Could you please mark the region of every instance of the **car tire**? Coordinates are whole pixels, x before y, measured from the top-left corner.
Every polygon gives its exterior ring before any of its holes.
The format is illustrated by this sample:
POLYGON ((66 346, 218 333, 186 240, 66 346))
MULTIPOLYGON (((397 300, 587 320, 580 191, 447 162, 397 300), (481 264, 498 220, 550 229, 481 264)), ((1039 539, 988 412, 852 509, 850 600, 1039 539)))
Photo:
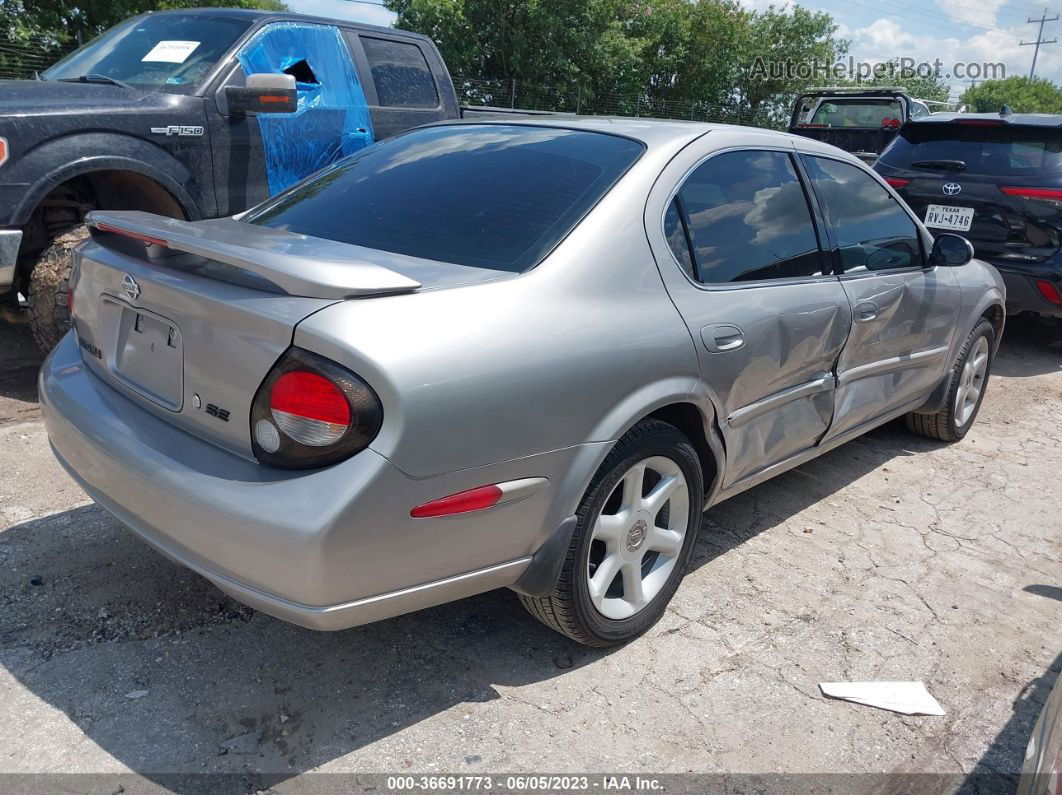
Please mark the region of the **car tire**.
POLYGON ((69 301, 69 280, 71 265, 71 250, 90 235, 86 226, 78 226, 56 237, 48 247, 42 251, 32 271, 27 292, 27 300, 32 334, 40 349, 46 353, 51 351, 70 328, 69 301))
POLYGON ((953 366, 950 376, 950 383, 944 408, 933 414, 910 413, 905 416, 908 428, 917 434, 941 441, 956 442, 962 439, 973 425, 987 389, 995 348, 996 333, 991 321, 982 318, 967 338, 953 366))
POLYGON ((656 420, 643 420, 618 441, 596 473, 576 511, 577 523, 554 591, 545 597, 519 596, 523 604, 537 619, 561 634, 588 646, 605 647, 625 643, 645 632, 659 620, 682 579, 700 526, 704 497, 703 476, 697 452, 685 435, 672 425, 656 420))

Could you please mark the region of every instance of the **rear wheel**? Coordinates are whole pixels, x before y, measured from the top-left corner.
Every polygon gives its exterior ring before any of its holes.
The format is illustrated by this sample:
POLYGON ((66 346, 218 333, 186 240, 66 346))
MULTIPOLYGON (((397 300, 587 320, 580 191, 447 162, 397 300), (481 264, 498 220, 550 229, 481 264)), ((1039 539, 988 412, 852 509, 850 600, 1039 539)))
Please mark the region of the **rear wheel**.
POLYGON ((961 440, 972 426, 984 397, 990 374, 995 344, 995 330, 990 320, 982 319, 975 327, 964 344, 952 369, 950 385, 944 409, 932 414, 907 414, 906 421, 909 429, 918 434, 942 441, 953 442, 961 440))
POLYGON ((577 511, 578 521, 558 583, 551 594, 542 598, 520 596, 524 605, 538 620, 572 639, 591 646, 608 646, 630 641, 658 621, 682 579, 699 526, 703 499, 703 478, 697 454, 687 438, 673 426, 653 419, 640 423, 617 443, 592 481, 577 511))
POLYGON ((31 330, 40 349, 47 353, 55 346, 70 327, 69 304, 69 280, 71 264, 70 253, 75 246, 88 237, 89 233, 86 226, 79 226, 65 232, 54 239, 48 247, 42 251, 31 273, 27 296, 31 330))

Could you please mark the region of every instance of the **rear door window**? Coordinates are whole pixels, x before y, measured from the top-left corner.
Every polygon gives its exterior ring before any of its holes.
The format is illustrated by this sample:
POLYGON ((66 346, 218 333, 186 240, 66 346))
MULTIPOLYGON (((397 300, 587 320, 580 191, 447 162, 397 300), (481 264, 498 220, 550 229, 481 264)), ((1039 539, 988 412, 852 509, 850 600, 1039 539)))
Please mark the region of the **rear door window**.
POLYGON ((532 125, 465 124, 422 128, 371 148, 327 170, 250 213, 245 219, 253 223, 303 234, 421 258, 519 273, 535 265, 563 238, 642 154, 643 144, 617 135, 532 125))
POLYGON ((719 154, 706 160, 684 182, 665 218, 665 233, 673 252, 685 271, 694 268, 696 279, 706 283, 717 283, 816 276, 823 273, 817 238, 805 192, 789 153, 770 151, 745 150, 719 154), (688 238, 693 254, 685 244, 688 238))
POLYGON ((802 155, 802 159, 833 233, 835 246, 839 249, 844 273, 891 270, 923 267, 923 260, 920 233, 914 221, 892 196, 877 180, 857 166, 827 158, 802 155))
POLYGON ((361 36, 362 42, 378 97, 378 105, 386 107, 417 108, 436 108, 440 102, 435 83, 426 59, 420 48, 415 44, 386 39, 361 36))
POLYGON ((881 164, 904 169, 932 169, 934 162, 944 161, 961 165, 961 170, 968 173, 991 176, 1030 176, 1062 173, 1062 130, 1006 125, 977 126, 969 124, 926 122, 906 126, 880 157, 881 164))

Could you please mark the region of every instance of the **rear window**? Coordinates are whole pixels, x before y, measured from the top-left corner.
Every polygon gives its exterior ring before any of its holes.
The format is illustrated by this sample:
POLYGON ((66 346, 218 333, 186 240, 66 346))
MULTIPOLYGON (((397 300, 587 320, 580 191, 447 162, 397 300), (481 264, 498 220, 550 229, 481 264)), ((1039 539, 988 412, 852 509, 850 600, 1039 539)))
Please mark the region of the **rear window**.
POLYGON ((888 99, 844 99, 830 98, 820 104, 811 120, 812 124, 842 127, 881 128, 885 119, 902 119, 902 111, 898 100, 888 99))
POLYGON ((644 147, 634 140, 607 134, 556 128, 513 125, 453 125, 421 129, 368 148, 257 208, 246 217, 249 222, 302 234, 421 258, 512 272, 522 272, 538 263, 578 222, 639 157, 644 147))
POLYGON ((917 168, 916 163, 925 162, 929 168, 932 161, 961 161, 968 173, 1005 176, 1023 176, 1062 172, 1062 132, 1053 129, 1013 126, 979 126, 937 123, 907 125, 879 159, 882 164, 898 168, 917 168))

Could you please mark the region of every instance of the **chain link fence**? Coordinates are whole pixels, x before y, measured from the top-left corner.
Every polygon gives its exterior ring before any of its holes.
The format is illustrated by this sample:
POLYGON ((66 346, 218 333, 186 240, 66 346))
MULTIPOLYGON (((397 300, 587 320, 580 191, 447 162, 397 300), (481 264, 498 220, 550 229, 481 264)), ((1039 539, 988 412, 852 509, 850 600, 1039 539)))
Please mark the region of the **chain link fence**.
POLYGON ((579 86, 564 90, 533 85, 517 80, 491 79, 463 76, 452 76, 460 104, 471 106, 488 106, 593 115, 632 116, 741 124, 760 126, 778 126, 764 114, 754 114, 737 102, 728 106, 691 101, 672 101, 642 95, 601 92, 579 86))

